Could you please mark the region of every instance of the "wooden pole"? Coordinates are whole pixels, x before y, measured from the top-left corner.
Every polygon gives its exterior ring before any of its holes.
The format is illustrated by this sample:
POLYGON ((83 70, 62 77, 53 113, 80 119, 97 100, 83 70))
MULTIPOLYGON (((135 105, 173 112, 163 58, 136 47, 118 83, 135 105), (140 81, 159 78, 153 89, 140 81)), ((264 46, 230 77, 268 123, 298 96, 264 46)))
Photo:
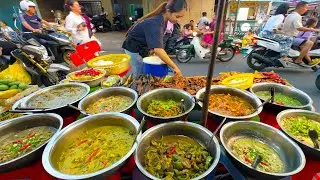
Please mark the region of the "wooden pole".
POLYGON ((219 39, 221 27, 224 23, 223 21, 224 19, 224 12, 226 8, 227 1, 225 0, 219 0, 217 11, 217 17, 216 21, 214 37, 214 41, 211 52, 211 58, 208 70, 206 88, 203 104, 202 123, 204 127, 207 127, 208 111, 209 104, 209 100, 211 85, 215 67, 216 59, 216 58, 218 54, 217 48, 218 50, 219 39))

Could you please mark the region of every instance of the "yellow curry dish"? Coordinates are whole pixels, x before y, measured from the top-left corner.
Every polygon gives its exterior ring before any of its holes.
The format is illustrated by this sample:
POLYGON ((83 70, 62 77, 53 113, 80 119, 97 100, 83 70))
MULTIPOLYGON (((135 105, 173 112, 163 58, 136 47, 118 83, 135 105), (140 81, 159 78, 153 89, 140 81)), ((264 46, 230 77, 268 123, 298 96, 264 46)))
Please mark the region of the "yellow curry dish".
POLYGON ((107 98, 102 98, 91 104, 86 108, 86 112, 87 112, 90 114, 96 114, 106 112, 121 112, 125 110, 133 103, 133 99, 127 96, 119 95, 114 95, 116 96, 105 97, 107 98))
POLYGON ((66 174, 76 175, 80 175, 93 173, 108 167, 115 163, 125 156, 130 150, 132 146, 134 139, 134 135, 129 129, 119 126, 103 126, 101 127, 95 128, 82 131, 80 134, 74 137, 71 137, 71 143, 65 145, 63 150, 61 154, 58 158, 58 162, 57 162, 59 171, 66 174))

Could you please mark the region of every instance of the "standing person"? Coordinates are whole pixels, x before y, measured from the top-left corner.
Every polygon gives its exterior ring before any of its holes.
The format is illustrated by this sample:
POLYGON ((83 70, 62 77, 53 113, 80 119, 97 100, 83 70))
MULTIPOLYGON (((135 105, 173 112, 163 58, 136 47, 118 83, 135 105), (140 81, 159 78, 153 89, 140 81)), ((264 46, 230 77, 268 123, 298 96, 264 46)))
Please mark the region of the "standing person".
POLYGON ((209 19, 207 17, 207 12, 203 12, 202 15, 203 16, 199 19, 198 28, 198 29, 203 30, 201 29, 205 28, 205 24, 209 24, 209 19))
POLYGON ((81 14, 85 21, 88 29, 89 37, 91 38, 93 34, 92 29, 92 25, 90 17, 86 14, 86 8, 83 6, 81 6, 81 10, 82 14, 81 14))
POLYGON ((165 51, 163 42, 164 32, 167 26, 166 25, 168 21, 174 24, 178 22, 179 19, 183 17, 186 12, 187 5, 186 0, 168 0, 168 2, 162 4, 153 11, 145 16, 139 19, 136 24, 129 29, 126 39, 122 46, 127 54, 131 55, 131 61, 133 69, 133 74, 138 76, 143 73, 143 64, 142 57, 147 57, 150 51, 152 51, 178 74, 181 75, 181 71, 177 65, 173 62, 165 51))
POLYGON ((285 3, 282 3, 277 9, 274 15, 268 19, 268 20, 265 25, 263 31, 262 29, 261 36, 264 38, 266 38, 279 42, 280 46, 280 55, 283 60, 287 61, 291 61, 291 60, 288 56, 290 50, 293 43, 293 37, 291 36, 287 36, 279 33, 285 19, 285 17, 288 12, 289 8, 289 4, 285 3))
POLYGON ((314 32, 320 32, 320 30, 306 27, 303 27, 302 20, 302 15, 306 13, 308 9, 308 3, 304 1, 302 1, 297 4, 295 11, 292 13, 285 19, 282 31, 285 35, 289 36, 294 37, 293 44, 293 46, 300 47, 301 51, 300 50, 300 55, 295 61, 295 63, 299 64, 303 64, 303 59, 306 58, 309 62, 313 62, 308 54, 311 49, 312 48, 314 43, 312 41, 297 37, 301 31, 305 32, 309 31, 314 32))

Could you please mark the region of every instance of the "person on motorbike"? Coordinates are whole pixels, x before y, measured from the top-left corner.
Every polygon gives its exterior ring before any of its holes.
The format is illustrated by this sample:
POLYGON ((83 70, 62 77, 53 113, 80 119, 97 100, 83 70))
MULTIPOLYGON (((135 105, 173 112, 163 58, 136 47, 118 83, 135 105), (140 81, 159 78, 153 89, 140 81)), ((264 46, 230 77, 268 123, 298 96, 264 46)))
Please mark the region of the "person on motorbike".
POLYGON ((210 23, 208 17, 207 16, 207 12, 203 12, 202 15, 203 16, 199 19, 198 26, 198 27, 200 30, 206 27, 206 24, 210 23))
POLYGON ((211 48, 213 43, 213 33, 210 28, 209 25, 210 24, 206 24, 205 28, 203 30, 203 35, 200 43, 202 47, 207 48, 211 48))
POLYGON ((268 19, 260 35, 264 38, 270 39, 278 42, 280 46, 280 55, 283 60, 288 61, 292 61, 289 57, 288 59, 289 52, 293 43, 293 37, 284 35, 280 33, 281 26, 282 26, 285 19, 285 17, 288 12, 290 6, 286 3, 282 3, 277 9, 274 15, 268 19))
POLYGON ((8 24, 4 21, 0 21, 1 31, 4 35, 6 39, 7 39, 11 40, 13 38, 10 37, 10 33, 14 32, 12 28, 6 25, 8 24))
POLYGON ((184 27, 183 34, 184 37, 192 36, 193 33, 192 28, 190 24, 186 24, 184 27))
POLYGON ((138 76, 143 73, 143 64, 142 57, 147 57, 150 51, 152 51, 164 62, 174 70, 177 74, 181 75, 182 73, 178 66, 173 62, 164 49, 164 43, 163 41, 164 31, 166 27, 166 22, 169 21, 173 23, 177 23, 179 19, 183 17, 185 13, 187 8, 187 4, 186 0, 169 0, 163 3, 152 12, 145 16, 139 19, 135 25, 130 28, 128 32, 125 40, 122 46, 127 54, 131 55, 131 60, 133 72, 134 75, 138 76))
POLYGON ((283 26, 282 31, 286 36, 290 36, 294 38, 293 41, 293 46, 299 47, 301 50, 300 55, 294 62, 298 64, 303 64, 303 59, 305 58, 306 59, 313 64, 312 60, 308 54, 311 49, 312 48, 314 43, 310 40, 302 39, 304 38, 297 37, 301 31, 304 32, 309 32, 307 31, 316 32, 320 32, 320 30, 306 27, 303 27, 302 20, 302 15, 306 13, 308 9, 308 3, 304 1, 302 1, 298 3, 294 12, 288 15, 288 16, 285 20, 283 26))

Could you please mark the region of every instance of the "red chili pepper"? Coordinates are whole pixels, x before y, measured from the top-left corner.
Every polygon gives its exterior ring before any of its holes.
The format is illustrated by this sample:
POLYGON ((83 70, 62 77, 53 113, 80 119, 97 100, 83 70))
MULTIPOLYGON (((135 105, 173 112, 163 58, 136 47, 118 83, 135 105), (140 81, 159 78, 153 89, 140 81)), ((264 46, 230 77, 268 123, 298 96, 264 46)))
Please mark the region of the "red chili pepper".
POLYGON ((175 152, 176 148, 174 145, 169 151, 168 154, 170 156, 175 152))
POLYGON ((103 163, 104 167, 105 166, 107 165, 107 161, 103 160, 100 161, 103 163))
POLYGON ((92 153, 89 157, 87 161, 88 164, 98 152, 99 150, 99 148, 97 149, 93 152, 92 153))
POLYGON ((30 139, 32 137, 36 135, 36 133, 34 132, 30 132, 26 137, 26 139, 30 139))
POLYGON ((29 143, 27 144, 26 144, 19 149, 19 151, 22 151, 30 147, 32 145, 29 143))
POLYGON ((250 159, 246 158, 245 157, 245 161, 249 163, 252 163, 250 159))
POLYGON ((22 143, 24 142, 20 139, 17 141, 13 142, 13 144, 22 143))
POLYGON ((270 165, 264 162, 261 162, 261 164, 265 166, 269 166, 270 165))
POLYGON ((88 140, 86 139, 82 141, 77 145, 80 145, 86 142, 88 142, 88 140))

